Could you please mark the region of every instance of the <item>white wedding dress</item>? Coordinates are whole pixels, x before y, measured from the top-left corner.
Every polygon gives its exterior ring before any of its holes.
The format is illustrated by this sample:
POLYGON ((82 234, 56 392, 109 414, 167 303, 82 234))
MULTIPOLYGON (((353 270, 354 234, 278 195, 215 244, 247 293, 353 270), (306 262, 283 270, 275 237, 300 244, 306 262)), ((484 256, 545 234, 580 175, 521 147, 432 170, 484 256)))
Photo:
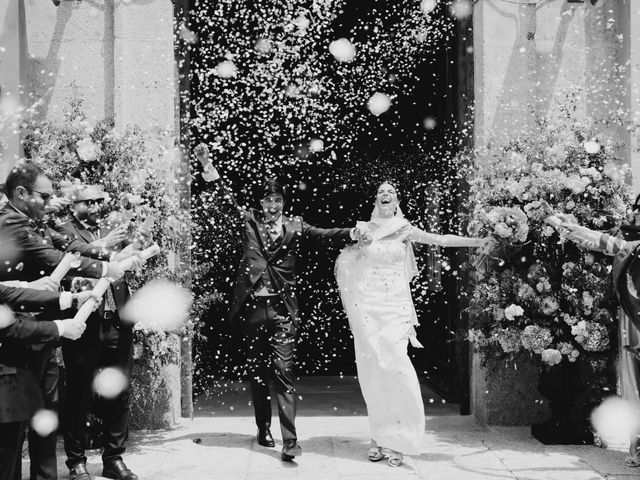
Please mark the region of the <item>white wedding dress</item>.
POLYGON ((349 246, 342 251, 336 262, 336 276, 343 304, 348 317, 354 340, 358 378, 367 407, 372 439, 376 441, 378 446, 411 455, 419 454, 425 429, 424 408, 418 378, 407 352, 408 342, 417 347, 422 347, 416 338, 415 327, 418 323, 410 291, 410 281, 417 272, 411 242, 416 242, 447 246, 447 236, 429 234, 411 226, 400 213, 391 219, 384 221, 376 217, 375 212, 370 223, 358 222, 359 229, 372 232, 373 242, 360 248, 356 245, 349 246))

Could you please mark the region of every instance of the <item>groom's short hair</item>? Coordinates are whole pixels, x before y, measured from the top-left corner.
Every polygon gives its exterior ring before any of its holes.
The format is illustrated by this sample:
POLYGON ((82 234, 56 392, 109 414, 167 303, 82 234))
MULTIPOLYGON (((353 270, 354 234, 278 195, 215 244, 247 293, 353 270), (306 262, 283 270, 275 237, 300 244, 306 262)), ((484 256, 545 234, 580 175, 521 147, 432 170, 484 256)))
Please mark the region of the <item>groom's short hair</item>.
POLYGON ((286 199, 286 189, 284 185, 274 178, 268 178, 263 185, 260 199, 263 199, 273 194, 278 194, 282 195, 283 199, 286 199))

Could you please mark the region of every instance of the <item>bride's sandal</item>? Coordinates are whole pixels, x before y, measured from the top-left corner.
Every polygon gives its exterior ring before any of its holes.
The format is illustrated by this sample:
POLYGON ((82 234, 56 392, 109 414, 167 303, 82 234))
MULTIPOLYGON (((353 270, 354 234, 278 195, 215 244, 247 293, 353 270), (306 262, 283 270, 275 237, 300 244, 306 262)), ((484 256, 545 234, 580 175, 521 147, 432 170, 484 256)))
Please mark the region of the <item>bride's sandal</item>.
POLYGON ((372 440, 370 448, 368 452, 368 457, 370 461, 375 462, 382 460, 384 457, 384 455, 381 448, 377 446, 376 442, 372 440))
POLYGON ((625 462, 625 464, 629 467, 640 467, 640 457, 639 459, 640 452, 635 455, 626 457, 625 462))
POLYGON ((403 457, 402 453, 393 451, 391 451, 388 456, 388 465, 392 467, 400 467, 403 463, 403 457))

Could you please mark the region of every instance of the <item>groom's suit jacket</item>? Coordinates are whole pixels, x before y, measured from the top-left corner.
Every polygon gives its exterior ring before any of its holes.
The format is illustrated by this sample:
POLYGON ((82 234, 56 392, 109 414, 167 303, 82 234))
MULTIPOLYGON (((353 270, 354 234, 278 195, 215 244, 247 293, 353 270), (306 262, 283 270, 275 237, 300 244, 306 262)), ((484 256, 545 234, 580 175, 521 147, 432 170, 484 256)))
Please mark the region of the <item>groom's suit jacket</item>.
POLYGON ((279 238, 274 241, 269 236, 267 224, 261 211, 255 209, 241 210, 244 217, 244 248, 243 255, 235 283, 230 314, 230 319, 237 319, 250 294, 253 292, 261 279, 263 284, 270 283, 282 298, 295 325, 299 322, 298 307, 295 289, 296 285, 296 261, 300 242, 304 239, 320 239, 350 241, 350 228, 337 228, 325 229, 312 226, 303 221, 302 217, 283 217, 283 231, 279 238))

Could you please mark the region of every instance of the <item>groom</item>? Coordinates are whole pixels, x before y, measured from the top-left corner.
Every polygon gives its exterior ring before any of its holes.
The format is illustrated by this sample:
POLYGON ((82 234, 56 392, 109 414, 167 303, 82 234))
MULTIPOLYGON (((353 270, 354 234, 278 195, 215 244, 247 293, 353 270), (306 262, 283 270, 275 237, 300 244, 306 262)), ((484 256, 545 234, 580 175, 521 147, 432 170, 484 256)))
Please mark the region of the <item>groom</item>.
MULTIPOLYGON (((268 382, 273 371, 275 389, 283 441, 282 461, 290 461, 303 453, 298 443, 295 425, 296 401, 292 367, 299 319, 297 299, 295 294, 296 276, 295 264, 299 245, 302 239, 356 240, 359 236, 357 229, 342 228, 326 229, 317 228, 305 223, 301 217, 290 217, 283 215, 286 193, 284 187, 275 180, 269 179, 263 185, 260 199, 261 209, 240 209, 245 220, 244 251, 235 284, 230 314, 230 318, 241 326, 246 343, 252 399, 258 431, 257 440, 260 445, 268 447, 276 446, 270 431, 271 419, 271 400, 268 382)), ((203 178, 209 182, 217 181, 220 177, 210 161, 208 148, 203 144, 199 144, 194 151, 198 159, 204 166, 203 178)), ((228 197, 235 203, 233 195, 227 191, 228 197)))

